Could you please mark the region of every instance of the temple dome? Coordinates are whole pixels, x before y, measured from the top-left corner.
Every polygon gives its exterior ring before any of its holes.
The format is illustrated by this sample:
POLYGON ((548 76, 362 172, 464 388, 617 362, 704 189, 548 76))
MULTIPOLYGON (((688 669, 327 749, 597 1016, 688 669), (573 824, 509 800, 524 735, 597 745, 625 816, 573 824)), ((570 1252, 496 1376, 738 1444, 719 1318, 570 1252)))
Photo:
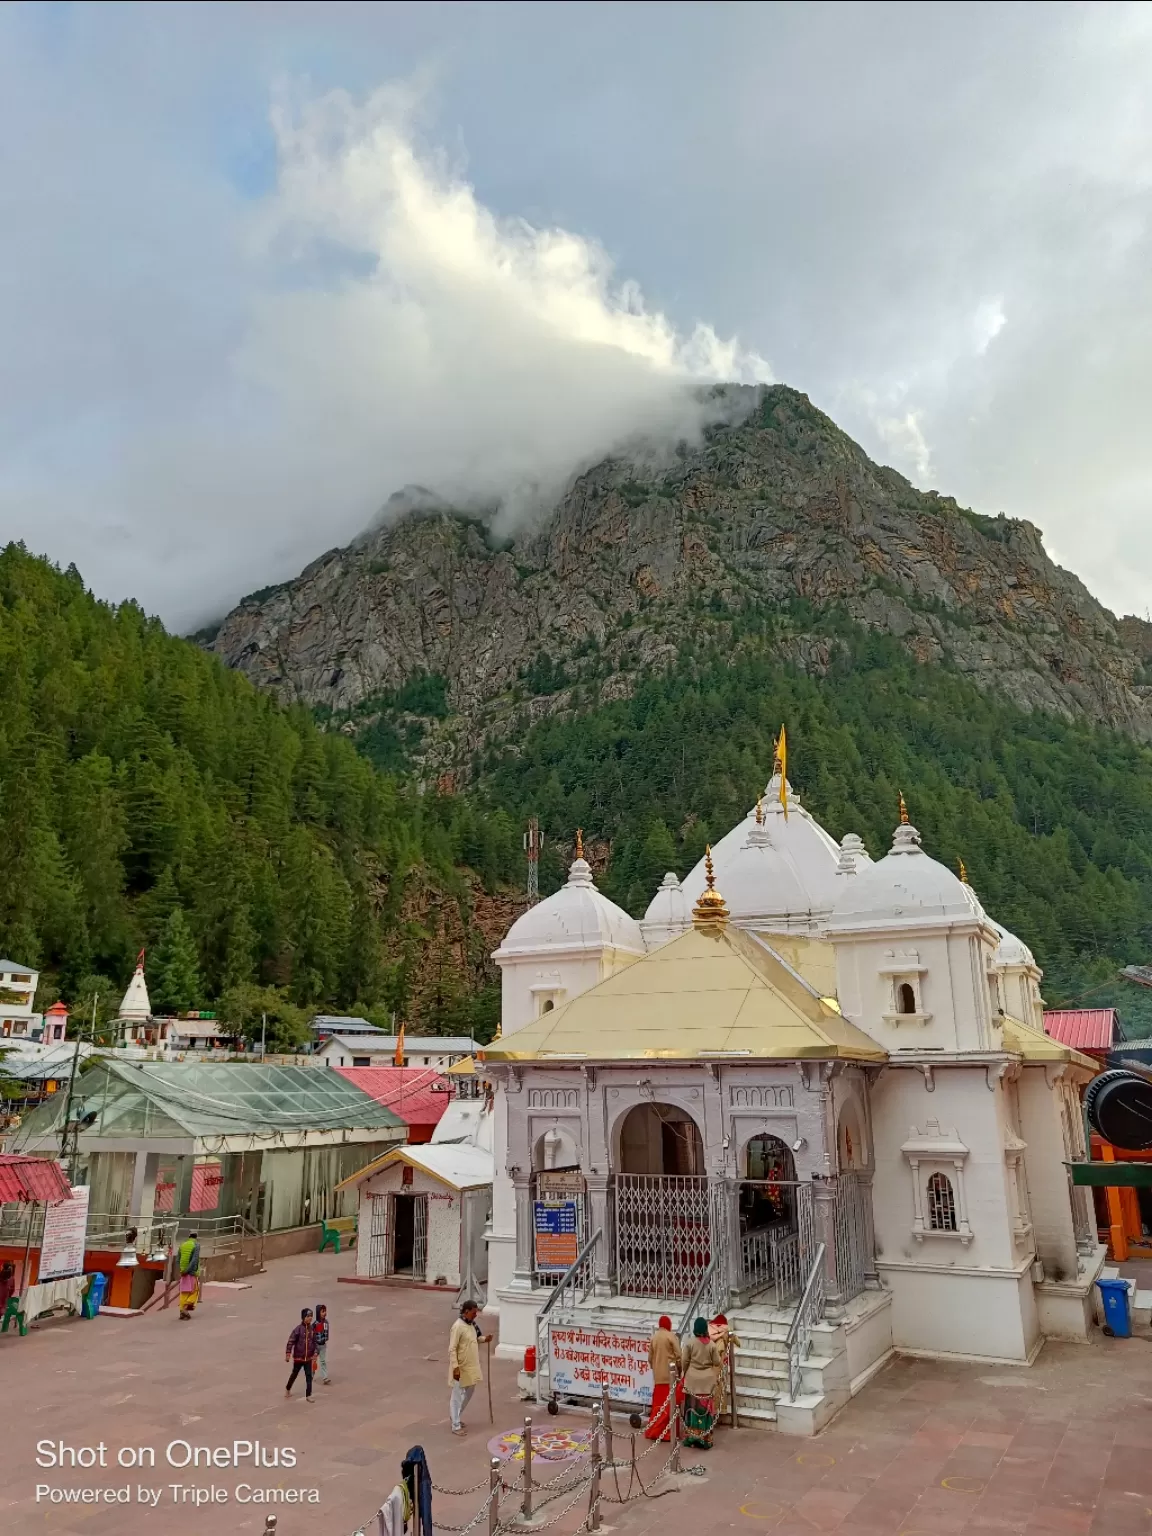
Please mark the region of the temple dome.
POLYGON ((994 920, 990 921, 1001 937, 992 959, 993 967, 997 969, 1013 967, 1036 967, 1036 961, 1030 948, 1020 939, 994 920))
POLYGON ((924 853, 917 829, 906 822, 896 828, 891 851, 882 860, 859 869, 851 879, 843 883, 831 916, 831 929, 894 923, 913 925, 923 922, 974 918, 984 923, 989 922, 974 891, 947 867, 924 853))
POLYGON ((618 949, 642 955, 647 952, 640 926, 631 916, 599 892, 595 885, 589 865, 581 853, 571 865, 567 882, 561 889, 532 907, 513 924, 496 954, 496 959, 512 953, 526 953, 552 949, 580 949, 587 950, 618 949))
POLYGON ((676 874, 670 870, 665 875, 639 926, 649 948, 654 948, 692 927, 692 907, 676 874))
POLYGON ((738 922, 774 914, 809 912, 811 905, 808 894, 793 861, 777 848, 767 826, 754 821, 743 845, 724 865, 722 878, 725 899, 731 919, 738 922))
MULTIPOLYGON (((756 807, 711 848, 717 884, 724 892, 733 920, 744 923, 749 916, 768 917, 829 912, 844 882, 836 879, 841 847, 802 805, 798 794, 787 784, 788 814, 780 802, 780 774, 775 772, 765 790, 762 811, 772 857, 763 859, 763 849, 745 854, 756 819, 756 807), (761 872, 767 882, 761 891, 754 886, 761 872)), ((705 867, 702 859, 684 880, 683 888, 690 906, 705 888, 705 867)), ((860 854, 857 868, 868 867, 867 853, 860 854)))

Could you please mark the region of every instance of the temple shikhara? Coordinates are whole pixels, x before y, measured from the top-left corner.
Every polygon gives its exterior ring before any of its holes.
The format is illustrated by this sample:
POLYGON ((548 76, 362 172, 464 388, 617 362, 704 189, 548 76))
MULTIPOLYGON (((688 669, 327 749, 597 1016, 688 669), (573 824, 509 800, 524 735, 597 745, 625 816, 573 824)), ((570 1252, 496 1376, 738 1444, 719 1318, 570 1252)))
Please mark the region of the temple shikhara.
POLYGON ((813 1434, 894 1351, 1025 1364, 1049 1337, 1084 1339, 1090 1327, 1093 1283, 1104 1264, 1086 1191, 1072 1188, 1064 1162, 1085 1157, 1078 1088, 1095 1073, 1095 1063, 1044 1033, 1039 970, 1028 947, 985 912, 973 887, 927 853, 902 801, 889 853, 873 862, 855 834, 837 843, 805 809, 779 763, 762 799, 682 882, 668 874, 639 923, 599 893, 579 842, 566 884, 515 922, 494 957, 502 972, 502 1032, 485 1053, 485 1071, 495 1082, 495 1188, 489 1243, 489 1304, 500 1312, 500 1353, 512 1358, 536 1342, 540 1309, 567 1328, 647 1327, 662 1313, 726 1312, 737 1338, 736 1391, 741 1420, 770 1420, 789 1433, 813 1434))

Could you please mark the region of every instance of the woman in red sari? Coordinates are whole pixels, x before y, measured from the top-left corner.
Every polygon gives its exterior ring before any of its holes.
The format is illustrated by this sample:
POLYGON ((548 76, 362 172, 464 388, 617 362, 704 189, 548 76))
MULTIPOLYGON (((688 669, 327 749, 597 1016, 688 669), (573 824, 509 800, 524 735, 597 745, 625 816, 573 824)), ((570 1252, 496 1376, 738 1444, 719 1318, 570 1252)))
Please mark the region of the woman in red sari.
POLYGON ((671 1365, 675 1364, 679 1376, 681 1361, 680 1345, 669 1317, 662 1316, 650 1340, 648 1352, 654 1380, 653 1394, 649 1422, 644 1435, 651 1440, 670 1440, 670 1405, 671 1365))

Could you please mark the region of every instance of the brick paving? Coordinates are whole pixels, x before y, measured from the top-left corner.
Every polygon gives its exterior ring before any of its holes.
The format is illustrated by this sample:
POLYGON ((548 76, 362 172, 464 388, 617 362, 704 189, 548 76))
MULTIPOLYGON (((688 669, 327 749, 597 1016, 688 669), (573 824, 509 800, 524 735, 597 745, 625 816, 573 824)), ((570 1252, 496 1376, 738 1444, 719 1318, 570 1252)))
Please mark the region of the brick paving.
MULTIPOLYGON (((482 1388, 469 1409, 472 1434, 463 1442, 449 1436, 444 1345, 453 1313, 451 1299, 431 1292, 337 1284, 354 1260, 327 1254, 281 1259, 244 1292, 211 1288, 194 1322, 180 1325, 173 1310, 136 1319, 51 1323, 22 1340, 0 1336, 0 1533, 75 1532, 90 1536, 217 1536, 262 1531, 267 1510, 278 1513, 278 1536, 352 1536, 396 1480, 400 1458, 411 1444, 424 1445, 436 1481, 453 1486, 481 1481, 487 1466, 487 1400, 482 1388), (283 1344, 301 1306, 326 1299, 333 1318, 332 1386, 316 1388, 317 1404, 284 1400, 283 1344), (216 1447, 240 1438, 296 1448, 300 1460, 292 1472, 222 1469, 172 1470, 162 1460, 165 1445, 177 1438, 216 1447), (55 1471, 36 1469, 35 1446, 41 1438, 110 1448, 153 1444, 162 1463, 152 1471, 55 1471), (240 1484, 318 1488, 320 1505, 172 1504, 169 1483, 233 1489, 240 1484), (37 1482, 62 1487, 153 1487, 165 1490, 161 1506, 36 1504, 37 1482)), ((1049 1345, 1032 1369, 896 1360, 813 1442, 756 1430, 720 1431, 711 1453, 684 1451, 685 1464, 703 1463, 707 1476, 682 1479, 666 1497, 604 1508, 605 1524, 624 1535, 770 1531, 775 1536, 949 1536, 953 1533, 1035 1536, 1152 1536, 1152 1341, 1097 1339, 1089 1346, 1049 1345)), ((495 1361, 492 1386, 497 1430, 518 1428, 526 1411, 515 1395, 515 1366, 495 1361)), ((479 1507, 481 1493, 461 1499, 436 1498, 437 1521, 460 1525, 479 1507)), ((583 1500, 551 1530, 571 1536, 582 1519, 583 1500)), ((576 1415, 542 1425, 580 1427, 576 1415)))

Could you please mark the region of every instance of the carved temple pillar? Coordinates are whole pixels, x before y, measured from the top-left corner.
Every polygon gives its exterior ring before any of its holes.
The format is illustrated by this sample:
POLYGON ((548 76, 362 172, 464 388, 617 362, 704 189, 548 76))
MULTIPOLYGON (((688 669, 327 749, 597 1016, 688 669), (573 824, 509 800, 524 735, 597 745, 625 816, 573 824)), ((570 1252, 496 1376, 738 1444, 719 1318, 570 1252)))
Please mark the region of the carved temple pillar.
POLYGON ((816 1241, 825 1245, 825 1316, 834 1320, 844 1316, 845 1309, 840 1293, 837 1275, 837 1242, 836 1201, 837 1189, 835 1181, 814 1180, 816 1241))
POLYGON ((516 1257, 512 1288, 522 1290, 531 1290, 535 1287, 534 1220, 530 1173, 517 1169, 512 1170, 515 1200, 516 1257))
POLYGON ((588 1224, 587 1237, 598 1231, 602 1234, 594 1253, 594 1293, 600 1297, 613 1296, 615 1287, 615 1230, 612 1180, 607 1174, 587 1174, 586 1179, 588 1207, 588 1224))

